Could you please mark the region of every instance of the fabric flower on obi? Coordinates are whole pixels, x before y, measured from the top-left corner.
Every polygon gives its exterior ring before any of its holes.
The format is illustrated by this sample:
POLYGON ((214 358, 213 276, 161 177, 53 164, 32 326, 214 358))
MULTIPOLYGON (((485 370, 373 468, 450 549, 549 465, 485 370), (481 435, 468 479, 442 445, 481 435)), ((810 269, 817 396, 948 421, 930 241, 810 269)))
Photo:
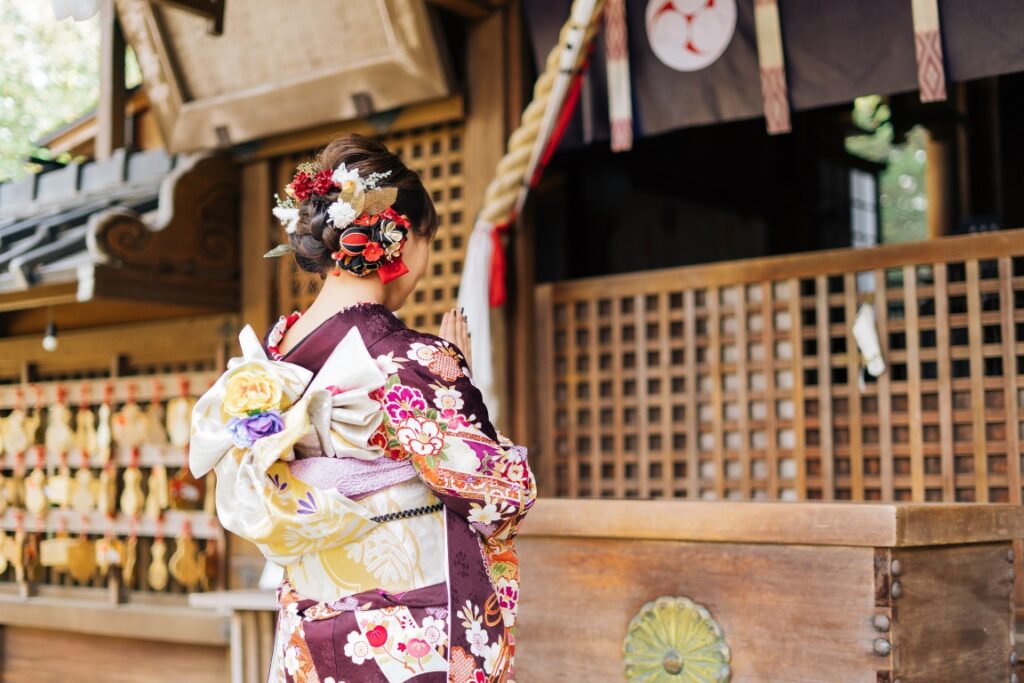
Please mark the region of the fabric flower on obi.
POLYGON ((280 385, 268 374, 259 370, 246 370, 237 372, 230 377, 226 383, 223 404, 224 411, 234 417, 250 416, 253 412, 262 412, 280 408, 282 393, 280 385))
POLYGON ((233 417, 226 426, 231 434, 233 443, 237 446, 243 448, 251 447, 258 439, 278 433, 284 429, 284 421, 280 412, 276 409, 254 414, 248 417, 233 417))
POLYGON ((439 424, 433 420, 411 417, 403 421, 396 434, 399 441, 407 452, 424 457, 437 455, 444 447, 444 434, 439 424))

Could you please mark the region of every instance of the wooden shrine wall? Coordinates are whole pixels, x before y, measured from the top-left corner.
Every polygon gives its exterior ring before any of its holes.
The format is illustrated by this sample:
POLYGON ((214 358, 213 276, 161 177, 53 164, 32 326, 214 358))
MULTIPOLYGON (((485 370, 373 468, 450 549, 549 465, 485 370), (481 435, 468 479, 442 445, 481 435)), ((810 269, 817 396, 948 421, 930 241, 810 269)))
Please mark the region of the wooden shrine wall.
MULTIPOLYGON (((420 329, 436 329, 445 311, 455 305, 466 245, 472 223, 466 212, 464 140, 465 126, 460 122, 429 126, 383 136, 380 140, 403 159, 410 168, 420 174, 427 189, 431 192, 440 220, 440 226, 433 244, 427 273, 400 314, 407 324, 420 329)), ((280 258, 278 268, 278 311, 305 310, 319 291, 320 279, 299 270, 291 258, 280 258)), ((291 179, 298 163, 309 160, 315 156, 316 150, 308 153, 278 157, 275 161, 276 168, 273 173, 276 191, 280 191, 291 179)), ((279 238, 283 238, 283 231, 278 230, 279 238)))
POLYGON ((1024 229, 864 250, 846 250, 656 271, 542 285, 536 291, 539 453, 533 456, 543 494, 561 496, 1021 502, 1020 406, 1024 396, 1024 229), (887 373, 860 383, 860 357, 850 329, 860 303, 874 301, 887 373))

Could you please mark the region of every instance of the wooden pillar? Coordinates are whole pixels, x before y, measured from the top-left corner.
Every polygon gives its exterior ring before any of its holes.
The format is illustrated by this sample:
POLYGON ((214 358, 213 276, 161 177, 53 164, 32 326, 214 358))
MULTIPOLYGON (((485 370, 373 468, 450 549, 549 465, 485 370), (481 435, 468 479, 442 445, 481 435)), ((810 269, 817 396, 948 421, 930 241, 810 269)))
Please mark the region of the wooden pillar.
POLYGON ((925 178, 927 203, 926 221, 929 240, 952 233, 955 221, 956 187, 955 167, 955 151, 949 137, 941 133, 936 127, 927 129, 925 146, 926 156, 925 178))
MULTIPOLYGON (((508 355, 509 403, 507 424, 514 438, 532 449, 537 446, 537 401, 535 396, 537 332, 534 325, 535 252, 534 241, 534 216, 528 205, 525 215, 518 221, 510 243, 513 283, 510 289, 510 300, 507 309, 507 323, 510 330, 511 348, 508 355)), ((522 111, 526 104, 528 92, 524 77, 526 52, 519 0, 514 0, 507 5, 507 73, 506 86, 508 131, 519 126, 522 111)))
MULTIPOLYGON (((505 149, 506 91, 505 11, 493 11, 486 17, 470 25, 466 46, 468 91, 465 142, 465 191, 467 199, 467 215, 476 216, 482 205, 484 192, 505 149)), ((502 311, 491 311, 491 318, 494 377, 494 393, 500 404, 497 425, 503 432, 508 430, 510 407, 507 377, 509 346, 506 336, 506 322, 502 311)))
POLYGON ((95 157, 100 160, 108 158, 114 150, 125 146, 125 116, 126 108, 125 61, 126 43, 117 16, 113 0, 104 0, 100 14, 101 30, 100 71, 101 78, 99 100, 97 110, 97 131, 95 147, 95 157))
POLYGON ((241 235, 241 310, 243 323, 252 325, 259 335, 268 328, 272 319, 271 303, 275 278, 275 260, 264 258, 265 253, 273 246, 269 227, 276 222, 271 213, 271 181, 270 162, 263 160, 244 165, 241 175, 240 223, 241 235))

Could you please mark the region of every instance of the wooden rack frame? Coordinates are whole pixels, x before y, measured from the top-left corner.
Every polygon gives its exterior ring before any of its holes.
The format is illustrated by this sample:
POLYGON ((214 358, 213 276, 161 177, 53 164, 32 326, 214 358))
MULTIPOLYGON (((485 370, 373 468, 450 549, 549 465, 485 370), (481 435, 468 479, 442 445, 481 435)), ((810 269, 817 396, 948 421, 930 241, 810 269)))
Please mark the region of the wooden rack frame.
POLYGON ((848 249, 546 284, 536 288, 539 454, 535 456, 543 493, 560 496, 794 499, 1021 502, 1020 406, 1024 389, 1024 229, 859 250, 848 249), (860 304, 874 302, 887 373, 860 385, 860 356, 850 329, 860 304))

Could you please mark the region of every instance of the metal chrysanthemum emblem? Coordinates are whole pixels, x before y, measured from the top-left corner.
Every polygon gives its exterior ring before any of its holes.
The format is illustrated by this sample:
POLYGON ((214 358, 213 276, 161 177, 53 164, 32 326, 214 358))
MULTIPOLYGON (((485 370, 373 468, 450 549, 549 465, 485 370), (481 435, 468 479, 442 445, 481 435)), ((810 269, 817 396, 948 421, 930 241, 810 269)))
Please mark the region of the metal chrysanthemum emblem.
POLYGON ((623 646, 623 663, 626 679, 631 683, 721 683, 730 681, 730 652, 721 628, 706 608, 685 597, 664 596, 644 605, 629 624, 623 646))

